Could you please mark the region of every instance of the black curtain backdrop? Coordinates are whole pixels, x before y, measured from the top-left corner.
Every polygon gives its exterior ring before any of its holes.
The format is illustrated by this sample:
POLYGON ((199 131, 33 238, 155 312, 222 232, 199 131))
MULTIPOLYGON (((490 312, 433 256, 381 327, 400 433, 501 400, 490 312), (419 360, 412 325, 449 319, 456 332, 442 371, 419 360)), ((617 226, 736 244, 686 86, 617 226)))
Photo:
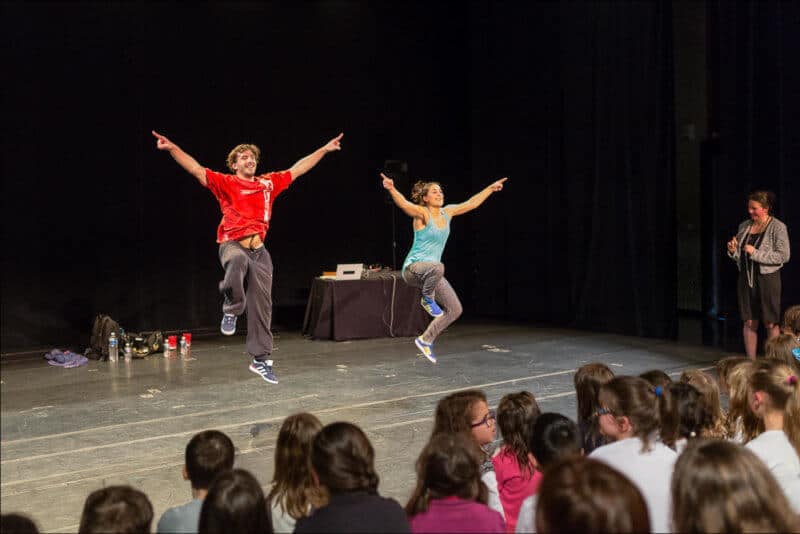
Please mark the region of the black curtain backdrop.
POLYGON ((710 128, 715 137, 706 145, 706 161, 703 204, 711 213, 706 217, 705 234, 709 286, 704 305, 709 315, 725 318, 724 344, 731 350, 742 350, 741 319, 738 309, 736 291, 737 266, 725 256, 725 244, 735 232, 739 223, 747 218, 746 197, 751 190, 768 189, 777 194, 776 216, 787 224, 794 257, 782 269, 782 307, 800 303, 800 240, 800 212, 797 207, 800 200, 800 129, 797 121, 800 116, 800 80, 798 56, 800 49, 800 4, 789 2, 760 0, 747 2, 714 2, 710 4, 712 76, 710 128))
POLYGON ((493 198, 493 206, 476 215, 475 243, 476 309, 500 315, 645 336, 673 337, 676 330, 674 128, 671 14, 669 2, 579 3, 532 4, 525 15, 507 19, 501 7, 487 5, 473 21, 473 103, 473 173, 485 180, 499 173, 511 176, 502 204, 493 198))
MULTIPOLYGON (((281 310, 304 305, 312 277, 343 262, 391 263, 391 212, 377 178, 385 160, 408 161, 410 177, 441 180, 449 202, 461 201, 500 176, 510 176, 507 188, 476 211, 457 220, 444 257, 448 275, 471 315, 496 316, 663 337, 675 334, 675 264, 671 18, 668 2, 458 3, 346 2, 154 4, 3 3, 1 22, 4 72, 8 74, 3 90, 3 165, 2 353, 56 347, 85 348, 94 313, 108 312, 130 330, 216 329, 220 316, 219 267, 214 237, 220 214, 214 198, 154 145, 151 128, 168 136, 205 165, 221 171, 231 146, 250 141, 262 146, 261 170, 282 169, 344 130, 343 151, 327 157, 276 201, 268 243, 275 265, 276 324, 288 317, 281 310)), ((402 259, 411 243, 410 221, 398 213, 398 256, 402 259)))

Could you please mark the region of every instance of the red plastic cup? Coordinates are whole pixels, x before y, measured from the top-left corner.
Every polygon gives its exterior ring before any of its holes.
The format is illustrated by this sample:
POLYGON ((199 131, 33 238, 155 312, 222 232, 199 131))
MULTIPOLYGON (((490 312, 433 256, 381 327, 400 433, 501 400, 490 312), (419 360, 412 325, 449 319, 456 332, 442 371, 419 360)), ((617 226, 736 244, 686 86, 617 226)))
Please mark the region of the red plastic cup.
POLYGON ((177 347, 177 336, 175 335, 172 335, 168 336, 168 347, 171 349, 176 349, 177 347))
POLYGON ((186 344, 187 347, 191 346, 191 344, 192 334, 188 332, 184 332, 183 334, 186 344))

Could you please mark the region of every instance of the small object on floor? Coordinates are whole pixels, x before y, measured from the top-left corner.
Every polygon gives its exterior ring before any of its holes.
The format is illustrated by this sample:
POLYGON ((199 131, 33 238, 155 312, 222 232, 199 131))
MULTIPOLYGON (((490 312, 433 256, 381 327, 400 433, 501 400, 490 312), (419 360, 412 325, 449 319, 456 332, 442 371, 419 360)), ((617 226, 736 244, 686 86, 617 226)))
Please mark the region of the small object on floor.
POLYGON ((278 380, 275 374, 274 374, 272 366, 273 362, 272 360, 261 361, 253 359, 249 367, 250 371, 254 372, 260 376, 266 381, 273 384, 278 384, 278 380))
POLYGON ((87 364, 88 360, 85 356, 69 351, 62 351, 58 349, 54 349, 44 355, 50 365, 68 368, 78 367, 87 364))
POLYGON ((223 335, 229 336, 235 334, 236 328, 237 316, 232 314, 224 314, 222 319, 220 328, 223 335))
POLYGON ((423 296, 421 299, 421 304, 424 309, 433 317, 438 317, 442 316, 444 312, 442 310, 439 306, 434 299, 427 297, 423 296))
POLYGON ((414 342, 417 347, 427 359, 433 363, 437 362, 436 356, 434 354, 432 348, 432 343, 425 343, 421 337, 417 337, 414 342))

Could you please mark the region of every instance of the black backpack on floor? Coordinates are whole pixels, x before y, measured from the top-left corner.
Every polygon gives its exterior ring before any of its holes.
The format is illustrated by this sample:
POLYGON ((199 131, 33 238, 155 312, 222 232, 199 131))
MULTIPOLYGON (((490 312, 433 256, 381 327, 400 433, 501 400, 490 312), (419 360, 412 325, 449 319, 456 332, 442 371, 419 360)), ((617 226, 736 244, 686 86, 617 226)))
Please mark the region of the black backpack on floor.
POLYGON ((121 344, 121 328, 118 322, 114 320, 109 316, 104 314, 98 314, 94 321, 90 339, 90 344, 84 354, 87 358, 102 361, 108 360, 108 339, 113 331, 118 339, 118 348, 121 344))

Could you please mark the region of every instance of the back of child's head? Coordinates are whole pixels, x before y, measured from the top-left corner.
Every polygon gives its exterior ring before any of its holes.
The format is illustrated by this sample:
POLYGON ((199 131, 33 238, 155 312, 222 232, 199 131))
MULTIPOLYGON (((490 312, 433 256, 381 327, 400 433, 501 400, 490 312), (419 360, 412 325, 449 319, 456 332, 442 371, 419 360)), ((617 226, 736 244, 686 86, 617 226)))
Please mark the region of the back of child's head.
POLYGON ((750 373, 752 369, 753 360, 746 358, 744 360, 729 370, 727 377, 729 402, 725 423, 726 433, 731 439, 741 439, 742 443, 746 443, 756 437, 763 429, 763 422, 754 415, 749 407, 748 393, 750 373))
POLYGON ((672 478, 671 489, 673 505, 673 527, 676 532, 787 532, 796 531, 800 527, 783 492, 765 464, 754 453, 742 446, 728 441, 709 439, 699 439, 691 442, 677 460, 672 478))
POLYGON ((537 533, 603 533, 608 532, 631 533, 650 532, 650 527, 647 506, 640 492, 628 478, 604 463, 584 457, 561 459, 546 469, 538 493, 535 515, 537 533))
POLYGON ((193 488, 198 489, 207 489, 214 478, 220 473, 233 468, 235 451, 231 439, 225 434, 216 430, 208 430, 199 433, 192 437, 186 447, 185 454, 186 471, 193 488))
POLYGON ((223 472, 214 479, 203 502, 199 520, 199 534, 222 534, 233 533, 252 534, 271 533, 272 529, 263 492, 259 483, 253 475, 244 469, 233 469, 223 472))
POLYGON ((379 478, 374 467, 374 450, 368 438, 358 426, 347 422, 337 422, 325 426, 318 432, 313 441, 311 456, 311 465, 319 481, 327 491, 333 494, 364 491, 373 494, 377 493, 379 478))
POLYGON ((683 382, 676 382, 668 386, 678 415, 678 427, 677 436, 684 439, 691 439, 705 436, 713 424, 713 418, 701 393, 691 384, 683 382))
POLYGON ((706 404, 706 407, 713 419, 713 423, 710 428, 706 430, 706 437, 724 438, 726 435, 724 423, 725 419, 725 414, 722 409, 720 398, 720 393, 718 385, 711 375, 698 369, 690 369, 682 372, 680 381, 691 384, 702 394, 706 404))
POLYGON ((800 338, 800 305, 792 305, 784 311, 783 321, 781 327, 782 333, 793 335, 796 337, 800 338))
POLYGON ((149 532, 153 516, 153 507, 145 494, 129 486, 122 486, 109 486, 95 491, 89 494, 85 501, 79 528, 79 534, 113 533, 119 534, 149 532))
POLYGON ((661 370, 653 369, 640 374, 639 377, 649 382, 654 386, 659 386, 663 388, 663 389, 667 389, 673 381, 667 373, 661 370))
POLYGON ((426 511, 431 500, 449 497, 456 497, 485 504, 488 497, 488 491, 481 479, 480 465, 482 460, 481 452, 476 443, 464 434, 452 434, 440 433, 434 435, 423 449, 416 463, 417 484, 406 506, 406 511, 409 517, 426 511))
POLYGON ((318 418, 309 413, 300 413, 289 416, 285 419, 279 431, 275 448, 274 474, 271 489, 268 495, 268 500, 272 502, 276 501, 282 510, 297 520, 306 515, 310 503, 309 498, 312 485, 310 473, 310 457, 313 440, 322 426, 318 418))
POLYGON ((2 514, 0 517, 0 531, 4 534, 39 534, 38 528, 35 522, 30 518, 22 514, 12 513, 7 514, 2 514))
POLYGON ((716 362, 715 366, 719 380, 720 391, 727 394, 729 389, 729 384, 728 377, 730 373, 734 368, 742 363, 752 361, 748 358, 743 356, 730 356, 721 359, 716 362))
POLYGON ((633 436, 642 440, 644 452, 650 449, 651 441, 657 438, 669 446, 673 446, 676 430, 674 423, 674 412, 668 401, 668 391, 653 385, 642 378, 630 376, 621 376, 613 379, 601 387, 599 395, 600 404, 610 412, 616 418, 627 417, 631 427, 633 436))
POLYGON ((451 394, 441 399, 437 405, 432 436, 441 432, 450 433, 462 433, 469 436, 471 432, 472 414, 472 410, 474 405, 479 402, 487 400, 485 394, 479 390, 466 390, 451 394))
POLYGON ((602 385, 614 378, 614 374, 606 364, 596 362, 583 365, 578 368, 574 376, 574 385, 576 390, 577 410, 577 422, 584 432, 583 441, 586 446, 602 441, 596 414, 599 408, 598 394, 602 385))
POLYGON ((504 446, 515 455, 518 465, 522 471, 532 474, 533 468, 528 458, 528 432, 530 422, 538 417, 541 412, 533 394, 526 391, 509 394, 502 397, 498 405, 497 414, 497 422, 503 438, 504 446))
POLYGON ((765 341, 765 353, 766 359, 779 361, 785 363, 791 367, 796 374, 800 374, 800 338, 790 334, 780 334, 765 341))
POLYGON ((540 415, 536 419, 529 434, 529 449, 535 458, 540 469, 543 470, 560 459, 571 456, 581 456, 582 442, 579 428, 576 423, 567 417, 557 413, 549 412, 540 415))
POLYGON ((790 367, 784 363, 772 360, 760 360, 753 363, 753 367, 749 377, 749 388, 754 393, 763 392, 767 397, 767 409, 783 412, 784 421, 783 429, 793 447, 800 454, 800 387, 798 383, 798 377, 790 367))

